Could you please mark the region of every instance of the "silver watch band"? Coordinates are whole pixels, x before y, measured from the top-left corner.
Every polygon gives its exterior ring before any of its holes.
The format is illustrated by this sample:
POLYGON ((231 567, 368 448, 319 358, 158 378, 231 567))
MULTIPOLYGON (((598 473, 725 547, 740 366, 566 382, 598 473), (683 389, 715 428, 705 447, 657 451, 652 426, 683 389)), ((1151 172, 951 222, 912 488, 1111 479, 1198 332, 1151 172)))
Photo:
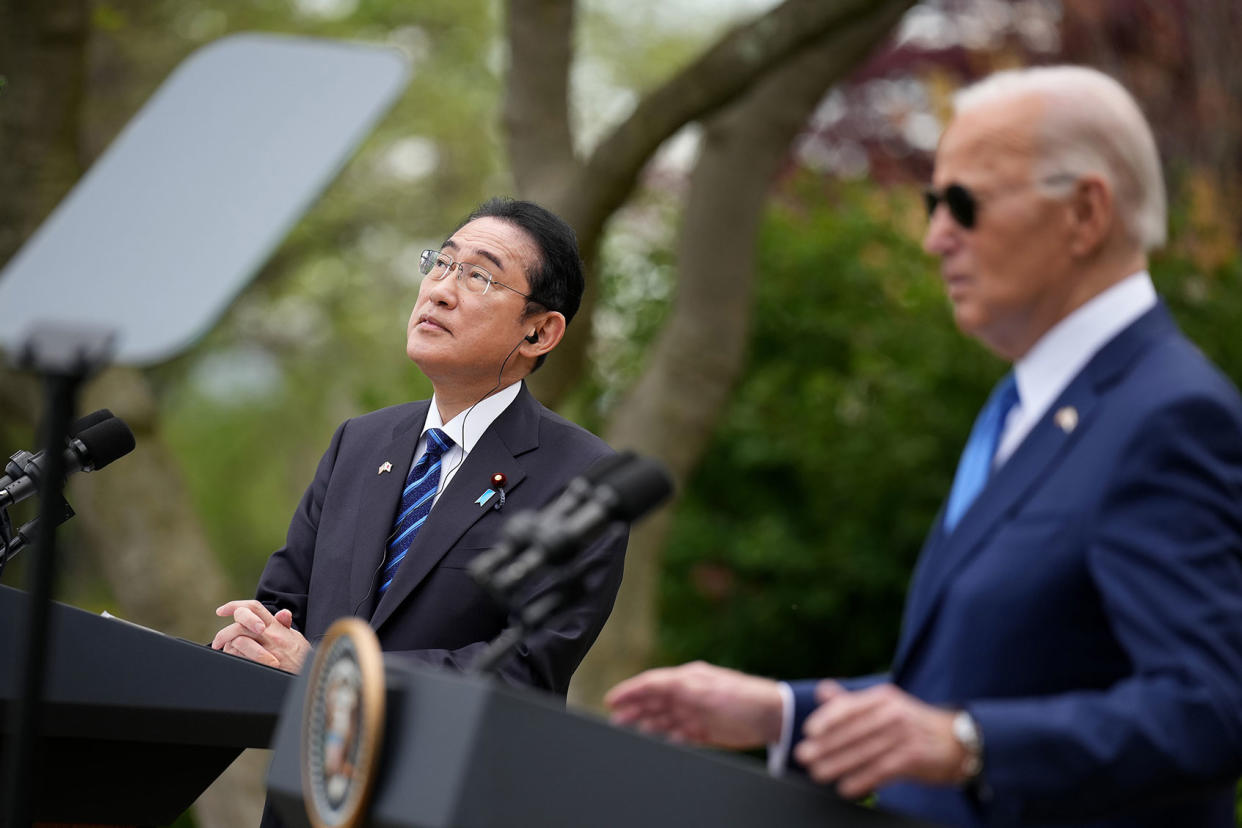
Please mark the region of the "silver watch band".
POLYGON ((966 784, 975 780, 982 770, 983 760, 983 744, 981 734, 976 722, 968 712, 963 710, 958 712, 954 717, 952 724, 953 736, 966 753, 961 770, 966 784))

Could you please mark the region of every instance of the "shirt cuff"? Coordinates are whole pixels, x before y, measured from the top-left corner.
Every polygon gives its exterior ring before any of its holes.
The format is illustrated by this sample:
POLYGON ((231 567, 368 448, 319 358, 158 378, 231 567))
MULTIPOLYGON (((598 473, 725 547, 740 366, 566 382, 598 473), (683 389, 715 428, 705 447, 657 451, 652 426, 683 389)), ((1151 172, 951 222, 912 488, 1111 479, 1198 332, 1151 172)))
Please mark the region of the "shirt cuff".
POLYGON ((795 704, 793 690, 787 682, 778 682, 778 689, 781 695, 782 709, 782 719, 780 737, 778 742, 768 744, 768 771, 773 776, 780 776, 784 773, 788 757, 792 749, 792 734, 795 704))

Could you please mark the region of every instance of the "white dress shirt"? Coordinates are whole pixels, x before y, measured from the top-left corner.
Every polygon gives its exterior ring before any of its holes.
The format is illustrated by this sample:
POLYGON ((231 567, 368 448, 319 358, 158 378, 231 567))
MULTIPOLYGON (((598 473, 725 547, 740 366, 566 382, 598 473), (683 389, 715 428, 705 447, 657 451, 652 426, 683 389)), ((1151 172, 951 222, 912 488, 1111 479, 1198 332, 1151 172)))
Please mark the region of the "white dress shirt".
POLYGON ((1157 295, 1149 274, 1141 270, 1105 290, 1076 309, 1046 332, 1013 367, 1020 401, 1009 413, 993 462, 998 467, 1009 458, 1072 380, 1106 343, 1157 304, 1157 295))
POLYGON ((520 380, 487 397, 454 417, 446 424, 442 422, 435 395, 431 399, 419 442, 411 467, 426 453, 427 431, 432 428, 439 428, 453 441, 453 445, 442 455, 440 478, 433 504, 437 501, 467 456, 494 421, 516 398, 521 388, 520 380))

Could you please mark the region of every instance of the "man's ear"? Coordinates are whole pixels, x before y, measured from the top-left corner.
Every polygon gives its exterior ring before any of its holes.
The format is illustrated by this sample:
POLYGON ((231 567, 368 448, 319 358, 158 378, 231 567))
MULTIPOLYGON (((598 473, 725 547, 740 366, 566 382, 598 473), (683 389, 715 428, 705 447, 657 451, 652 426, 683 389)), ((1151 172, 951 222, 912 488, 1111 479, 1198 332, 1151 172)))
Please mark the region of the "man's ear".
POLYGON ((1114 232, 1116 223, 1119 219, 1112 191, 1108 183, 1098 176, 1086 176, 1076 183, 1075 189, 1068 201, 1070 211, 1069 222, 1070 226, 1069 249, 1072 255, 1081 258, 1091 257, 1105 245, 1114 232))
POLYGON ((521 343, 520 352, 523 356, 536 357, 548 353, 558 345, 564 335, 567 324, 565 318, 560 312, 550 311, 532 316, 525 321, 528 327, 528 334, 525 341, 521 343))

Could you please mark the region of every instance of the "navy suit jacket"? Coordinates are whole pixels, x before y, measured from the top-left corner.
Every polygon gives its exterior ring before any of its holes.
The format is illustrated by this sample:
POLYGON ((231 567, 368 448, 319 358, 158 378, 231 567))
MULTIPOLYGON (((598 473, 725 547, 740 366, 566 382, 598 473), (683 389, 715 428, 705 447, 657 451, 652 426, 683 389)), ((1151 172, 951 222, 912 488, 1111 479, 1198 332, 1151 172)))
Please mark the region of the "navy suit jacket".
MULTIPOLYGON (((382 599, 375 602, 378 575, 407 474, 421 434, 430 401, 396 405, 349 420, 339 427, 292 519, 285 546, 272 555, 261 577, 256 597, 271 609, 289 608, 297 628, 315 645, 336 618, 354 615, 369 620, 385 652, 402 652, 423 662, 462 670, 512 621, 508 613, 474 582, 465 567, 477 555, 493 546, 505 521, 516 512, 541 508, 595 461, 613 452, 602 440, 541 406, 523 386, 516 399, 487 429, 440 496, 382 599), (499 496, 477 503, 497 471, 507 477, 504 508, 496 509, 499 496), (392 472, 378 473, 383 463, 391 463, 392 472)), ((501 675, 511 683, 541 688, 564 695, 572 675, 610 613, 621 580, 627 533, 618 525, 577 558, 592 570, 586 580, 585 594, 551 624, 530 636, 501 667, 501 675)), ((533 584, 521 594, 529 601, 550 587, 546 579, 533 584)))
MULTIPOLYGON (((1183 336, 1160 304, 1119 334, 1089 362, 990 481, 951 534, 936 521, 915 569, 891 676, 884 677, 927 703, 968 709, 979 725, 984 745, 984 771, 977 787, 969 791, 901 783, 881 789, 878 800, 886 808, 956 825, 1071 824, 1109 826, 1234 826, 1234 785, 1242 769, 1242 403, 1236 391, 1183 336)), ((814 705, 811 682, 796 686, 798 725, 814 705)))

